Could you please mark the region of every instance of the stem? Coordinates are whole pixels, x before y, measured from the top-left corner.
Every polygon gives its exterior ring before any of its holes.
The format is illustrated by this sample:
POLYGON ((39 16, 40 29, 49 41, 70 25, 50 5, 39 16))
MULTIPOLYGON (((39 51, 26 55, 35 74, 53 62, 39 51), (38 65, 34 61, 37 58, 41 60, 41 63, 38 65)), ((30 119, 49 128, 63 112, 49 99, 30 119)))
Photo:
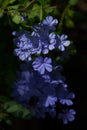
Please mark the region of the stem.
POLYGON ((40 21, 42 21, 43 17, 43 8, 41 4, 40 11, 40 21))
POLYGON ((32 4, 37 0, 32 0, 28 5, 23 8, 20 8, 16 10, 6 10, 6 8, 1 8, 1 10, 5 13, 13 12, 17 11, 15 12, 20 11, 24 11, 32 4))
MULTIPOLYGON (((16 13, 18 10, 20 12, 25 10, 29 7, 30 4, 26 6, 29 6, 26 8, 27 7, 23 8, 22 8, 15 10, 6 10, 2 8, 1 9, 0 11, 4 11, 2 12, 7 14, 8 12, 9 14, 13 12, 14 13, 16 13)), ((42 10, 49 7, 49 6, 45 6, 41 8, 43 9, 42 10)), ((55 6, 51 6, 50 8, 54 9, 55 8, 57 7, 55 6)), ((36 11, 38 9, 34 9, 31 11, 36 11)), ((43 12, 42 15, 43 17, 43 12)), ((30 12, 29 10, 28 12, 30 12)))
POLYGON ((36 1, 37 0, 32 0, 26 7, 18 9, 17 11, 23 11, 27 9, 30 5, 36 1))
POLYGON ((59 30, 59 32, 61 32, 64 19, 68 9, 69 9, 70 5, 68 4, 64 10, 61 16, 58 28, 59 30))

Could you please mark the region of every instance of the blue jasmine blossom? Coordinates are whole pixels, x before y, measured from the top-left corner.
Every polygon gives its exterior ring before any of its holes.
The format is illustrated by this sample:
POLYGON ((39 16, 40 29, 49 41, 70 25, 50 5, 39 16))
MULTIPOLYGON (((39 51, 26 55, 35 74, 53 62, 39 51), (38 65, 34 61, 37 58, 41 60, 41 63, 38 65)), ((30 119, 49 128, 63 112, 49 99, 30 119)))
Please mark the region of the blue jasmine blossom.
POLYGON ((46 102, 45 103, 45 107, 51 106, 55 105, 55 102, 57 102, 57 97, 48 96, 46 102))
POLYGON ((60 103, 64 105, 65 104, 69 105, 67 106, 73 105, 73 103, 71 99, 75 98, 75 94, 71 92, 70 94, 68 91, 69 90, 66 90, 62 92, 62 95, 60 99, 60 103))
POLYGON ((19 59, 23 60, 23 61, 27 59, 30 60, 31 60, 31 51, 33 47, 29 36, 29 33, 25 32, 23 33, 25 34, 20 34, 20 31, 19 34, 18 38, 16 38, 15 37, 14 42, 18 48, 14 50, 15 55, 19 56, 19 59))
POLYGON ((49 29, 51 30, 55 30, 55 25, 59 24, 58 23, 58 20, 57 19, 53 19, 53 17, 51 16, 47 16, 46 19, 45 18, 42 22, 43 25, 48 26, 49 29))
POLYGON ((51 58, 45 57, 43 60, 43 56, 42 58, 41 56, 37 58, 33 61, 32 65, 35 71, 36 69, 40 74, 44 74, 45 72, 46 71, 51 72, 52 70, 52 64, 51 66, 52 62, 51 58))
POLYGON ((68 36, 64 34, 60 35, 56 35, 56 48, 57 46, 59 50, 64 51, 66 46, 67 48, 70 44, 70 41, 68 40, 67 39, 68 36))
POLYGON ((26 19, 27 15, 25 14, 24 13, 21 17, 21 21, 24 22, 26 19))
POLYGON ((48 106, 47 113, 49 113, 49 115, 53 118, 57 117, 56 116, 56 109, 55 111, 56 108, 56 104, 55 106, 49 107, 48 106))
POLYGON ((44 29, 44 26, 40 25, 39 26, 35 26, 33 29, 32 36, 36 36, 40 39, 38 41, 40 45, 42 50, 41 50, 43 54, 46 54, 50 51, 48 50, 52 50, 56 47, 54 45, 56 44, 55 35, 54 33, 49 33, 49 29, 48 31, 45 27, 44 29))
POLYGON ((63 120, 63 123, 66 124, 67 124, 69 120, 70 122, 74 120, 75 118, 75 114, 76 114, 75 110, 71 109, 69 110, 63 110, 63 112, 61 113, 59 113, 58 118, 63 120))
POLYGON ((49 46, 49 50, 51 50, 55 49, 56 39, 55 40, 56 35, 54 33, 50 33, 49 36, 50 42, 49 46))

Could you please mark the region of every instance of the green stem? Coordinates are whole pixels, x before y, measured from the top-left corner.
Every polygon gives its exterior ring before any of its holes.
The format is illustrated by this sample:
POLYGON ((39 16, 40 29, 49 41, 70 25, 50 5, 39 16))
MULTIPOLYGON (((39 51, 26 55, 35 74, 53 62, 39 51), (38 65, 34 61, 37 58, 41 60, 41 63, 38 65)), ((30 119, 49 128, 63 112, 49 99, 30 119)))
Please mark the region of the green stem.
POLYGON ((32 0, 26 7, 18 9, 18 11, 22 11, 26 10, 29 6, 35 2, 37 0, 32 0))
POLYGON ((35 0, 33 0, 23 8, 20 8, 16 10, 6 10, 6 8, 1 8, 5 14, 6 13, 17 11, 15 12, 19 11, 23 11, 27 10, 28 7, 35 2, 37 1, 35 0))
POLYGON ((64 10, 61 16, 58 28, 60 33, 62 31, 62 27, 65 16, 66 14, 67 16, 67 12, 70 7, 69 3, 64 10))
POLYGON ((40 21, 42 21, 43 17, 43 8, 41 4, 40 11, 40 21))

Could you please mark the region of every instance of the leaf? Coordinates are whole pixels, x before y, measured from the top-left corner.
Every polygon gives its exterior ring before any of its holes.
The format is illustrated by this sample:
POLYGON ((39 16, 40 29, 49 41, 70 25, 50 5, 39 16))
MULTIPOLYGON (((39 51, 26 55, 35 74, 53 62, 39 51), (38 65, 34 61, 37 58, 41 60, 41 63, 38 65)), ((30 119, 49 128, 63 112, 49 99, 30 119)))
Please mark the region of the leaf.
POLYGON ((30 115, 30 113, 28 109, 24 108, 22 108, 22 111, 24 111, 22 114, 22 118, 24 118, 30 115))
POLYGON ((13 14, 15 13, 12 13, 12 21, 17 24, 20 24, 21 22, 21 18, 22 20, 20 13, 18 11, 17 13, 13 14))
POLYGON ((3 10, 0 10, 0 18, 3 17, 3 10))
POLYGON ((53 0, 38 0, 39 3, 44 6, 45 5, 51 2, 53 0))
POLYGON ((69 0, 69 4, 74 6, 75 5, 77 4, 78 0, 69 0))
POLYGON ((5 121, 8 125, 12 125, 12 121, 10 119, 6 119, 5 121))
POLYGON ((10 10, 14 9, 15 10, 19 8, 19 4, 15 5, 12 5, 7 7, 8 10, 10 10))
POLYGON ((29 18, 32 19, 35 17, 40 17, 40 6, 38 4, 34 4, 34 5, 29 14, 29 18))
POLYGON ((5 96, 0 96, 0 102, 4 102, 2 103, 9 101, 9 98, 5 96))
POLYGON ((10 113, 11 113, 15 112, 19 110, 19 106, 16 104, 13 105, 8 108, 7 107, 7 112, 10 113))
POLYGON ((5 7, 9 4, 11 4, 15 2, 15 0, 3 0, 1 1, 2 7, 5 7))
POLYGON ((67 19, 65 22, 66 27, 70 28, 74 28, 74 26, 75 26, 73 21, 71 19, 67 19))
POLYGON ((67 11, 69 17, 73 18, 75 12, 73 11, 75 10, 68 9, 68 13, 67 11))
POLYGON ((11 114, 16 117, 26 118, 27 116, 29 119, 30 115, 30 111, 25 107, 13 101, 9 101, 11 102, 8 102, 4 104, 4 108, 6 112, 11 114))
POLYGON ((27 7, 31 2, 28 0, 25 1, 21 4, 25 7, 27 7))
POLYGON ((15 2, 15 0, 9 0, 9 4, 11 4, 15 2))
POLYGON ((44 9, 47 14, 51 13, 54 9, 49 6, 48 7, 44 9))

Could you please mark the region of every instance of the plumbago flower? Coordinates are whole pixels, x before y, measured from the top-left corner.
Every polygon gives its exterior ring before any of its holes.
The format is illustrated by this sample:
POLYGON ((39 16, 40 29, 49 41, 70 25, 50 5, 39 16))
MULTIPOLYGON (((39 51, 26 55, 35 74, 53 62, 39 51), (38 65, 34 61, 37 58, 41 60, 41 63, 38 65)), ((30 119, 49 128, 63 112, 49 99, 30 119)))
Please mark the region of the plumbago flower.
POLYGON ((60 35, 57 35, 56 38, 57 39, 56 42, 57 40, 56 47, 58 47, 59 50, 64 51, 66 46, 67 48, 70 44, 70 42, 71 41, 67 40, 68 36, 64 34, 60 35))
POLYGON ((44 60, 41 56, 37 58, 36 58, 32 64, 32 65, 35 71, 36 70, 40 72, 40 74, 44 74, 46 70, 49 72, 53 71, 52 70, 52 64, 51 66, 52 61, 51 58, 45 57, 44 60))
POLYGON ((60 112, 58 118, 63 120, 63 123, 66 124, 67 124, 69 120, 70 122, 74 120, 75 118, 74 114, 75 115, 76 114, 75 110, 71 109, 69 110, 63 110, 63 112, 61 114, 60 112))
POLYGON ((20 61, 21 60, 26 62, 21 65, 20 70, 17 74, 17 79, 14 83, 12 87, 13 89, 12 93, 12 97, 17 101, 26 107, 31 111, 32 116, 39 118, 45 118, 47 112, 52 117, 57 117, 58 115, 58 119, 62 119, 64 124, 68 124, 68 121, 73 121, 75 117, 75 110, 71 109, 70 110, 66 109, 59 113, 57 113, 57 103, 59 103, 65 107, 73 105, 73 101, 72 101, 75 97, 75 93, 68 91, 68 86, 65 82, 65 78, 62 74, 62 65, 55 61, 55 57, 51 53, 53 50, 53 54, 58 52, 59 51, 64 52, 66 48, 70 45, 70 41, 66 39, 68 38, 68 36, 64 34, 57 34, 54 32, 56 28, 55 26, 57 25, 58 21, 57 19, 53 19, 53 17, 51 16, 47 16, 42 22, 37 25, 33 27, 31 32, 26 31, 22 30, 18 31, 19 32, 14 31, 13 34, 15 37, 13 41, 14 41, 14 43, 17 47, 18 48, 14 49, 14 54, 19 57, 20 61))

